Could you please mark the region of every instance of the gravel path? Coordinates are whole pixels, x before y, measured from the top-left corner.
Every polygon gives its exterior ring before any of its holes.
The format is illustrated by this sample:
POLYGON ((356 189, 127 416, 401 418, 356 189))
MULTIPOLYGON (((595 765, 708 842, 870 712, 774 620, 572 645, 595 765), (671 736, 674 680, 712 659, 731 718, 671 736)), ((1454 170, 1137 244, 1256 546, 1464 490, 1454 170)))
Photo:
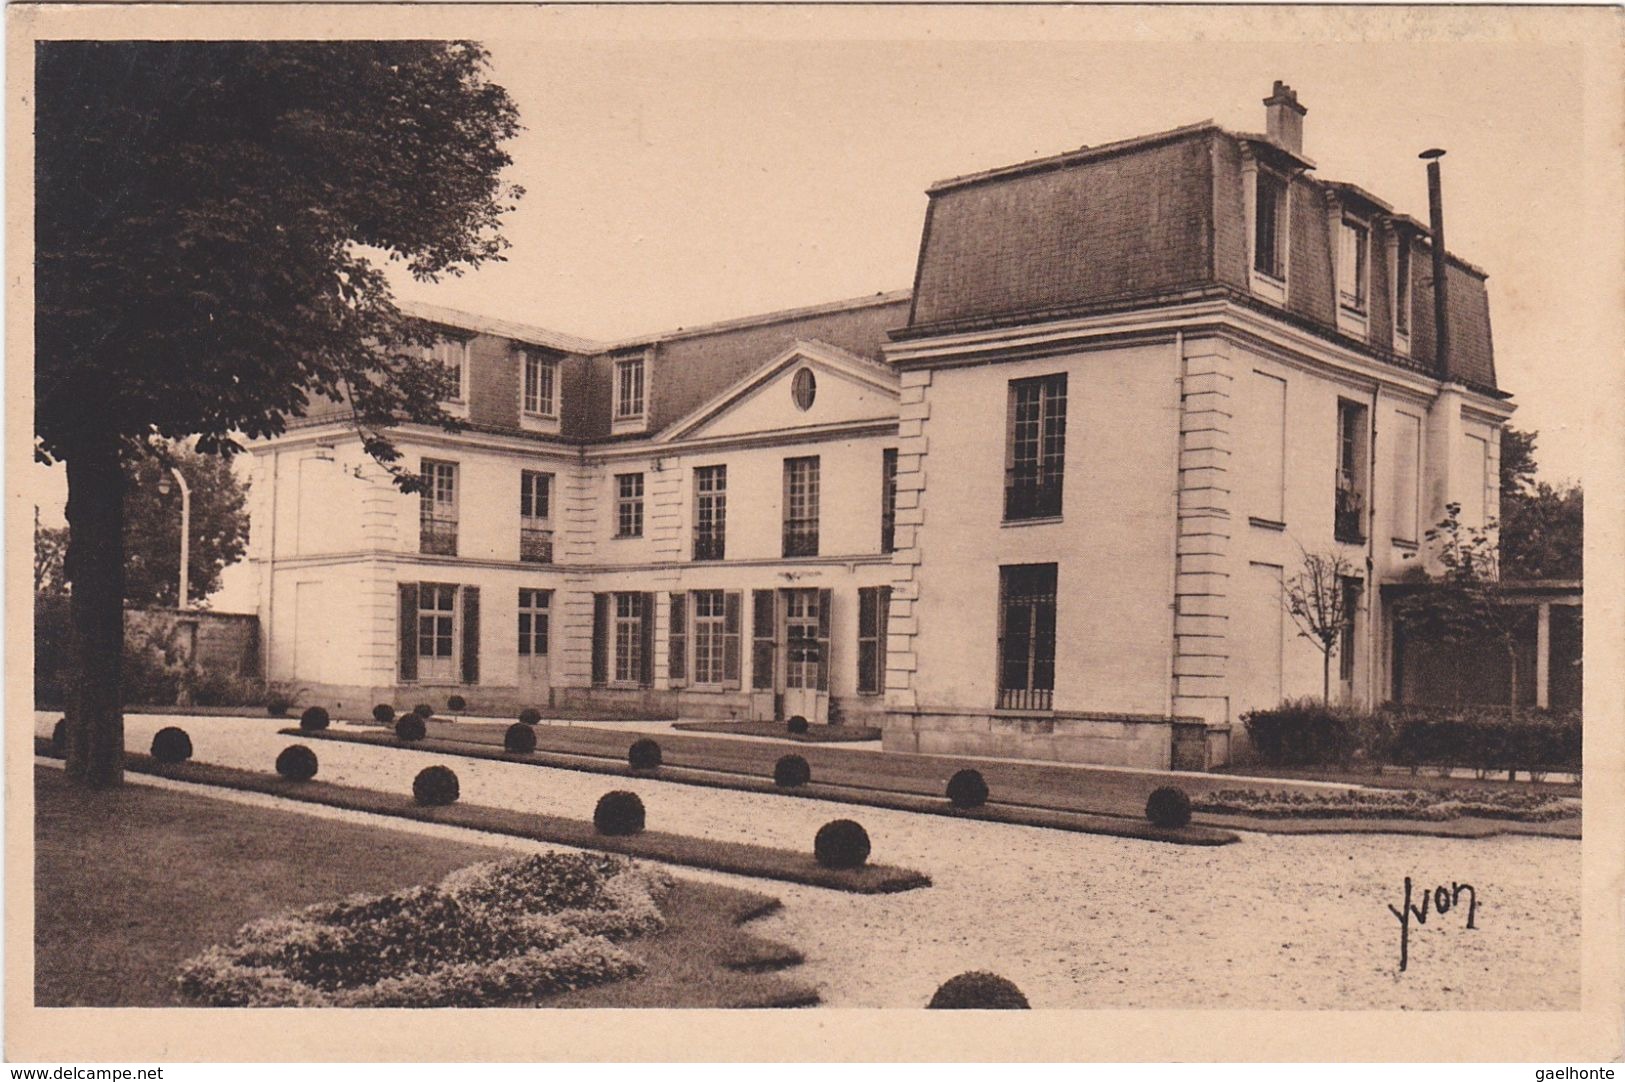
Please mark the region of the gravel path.
MULTIPOLYGON (((807 849, 818 826, 832 818, 859 817, 874 840, 873 858, 931 874, 934 887, 892 896, 858 896, 787 884, 748 882, 785 900, 785 910, 756 924, 753 929, 801 948, 809 959, 797 976, 817 984, 831 1007, 921 1006, 942 979, 967 969, 990 968, 1016 981, 1037 1008, 1579 1009, 1580 845, 1575 841, 1511 836, 1474 840, 1386 835, 1290 836, 1248 833, 1239 844, 1210 849, 1068 833, 665 783, 332 742, 315 743, 323 779, 408 793, 415 772, 435 761, 454 766, 466 801, 587 818, 598 796, 611 787, 636 790, 648 806, 650 826, 711 838, 807 849), (1436 884, 1470 883, 1477 891, 1476 929, 1467 931, 1462 908, 1410 927, 1408 970, 1397 972, 1401 927, 1387 906, 1400 906, 1405 876, 1413 878, 1413 903, 1436 884)), ((277 734, 282 720, 147 716, 127 717, 127 747, 145 752, 156 729, 178 723, 191 734, 198 760, 264 770, 293 738, 277 734)), ((682 869, 683 875, 739 884, 739 879, 682 869)), ((55 715, 41 714, 37 731, 46 736, 55 715)))

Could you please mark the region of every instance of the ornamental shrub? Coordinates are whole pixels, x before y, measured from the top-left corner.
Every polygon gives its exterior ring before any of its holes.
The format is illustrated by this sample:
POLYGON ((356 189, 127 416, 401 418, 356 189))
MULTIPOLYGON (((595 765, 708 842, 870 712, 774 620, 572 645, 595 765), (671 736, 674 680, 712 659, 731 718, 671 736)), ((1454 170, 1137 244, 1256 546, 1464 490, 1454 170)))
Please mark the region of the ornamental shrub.
POLYGON ((185 761, 193 755, 193 746, 187 733, 181 728, 171 726, 160 729, 155 735, 151 745, 151 755, 161 763, 175 764, 185 761))
POLYGON ((447 707, 450 712, 460 712, 465 710, 467 705, 463 696, 454 694, 448 698, 447 707))
POLYGON ((949 780, 946 790, 946 795, 954 807, 964 809, 979 807, 985 803, 989 795, 989 789, 984 778, 978 770, 966 768, 956 772, 949 780))
POLYGON ((295 781, 305 781, 314 777, 318 769, 317 755, 308 747, 303 745, 291 745, 283 750, 278 756, 275 763, 276 772, 282 777, 295 781))
POLYGON ((409 743, 423 739, 426 735, 426 725, 423 717, 415 713, 402 716, 395 725, 395 734, 398 740, 409 743))
POLYGON ((939 987, 928 1004, 928 1009, 1030 1009, 1030 1004, 1016 985, 1007 979, 988 971, 970 971, 951 978, 939 987))
POLYGON ((1578 770, 1581 765, 1581 718, 1579 712, 1522 711, 1515 717, 1507 709, 1474 705, 1458 709, 1421 707, 1394 708, 1389 714, 1393 727, 1390 762, 1408 766, 1468 767, 1483 771, 1509 771, 1578 770))
POLYGON ((1189 796, 1179 787, 1165 786, 1157 789, 1150 794, 1146 806, 1146 817, 1154 825, 1165 828, 1179 828, 1188 825, 1191 819, 1192 806, 1189 796))
POLYGON ((826 823, 815 835, 814 850, 815 859, 822 866, 834 869, 850 869, 862 866, 866 861, 871 851, 870 839, 862 826, 853 820, 841 819, 826 823))
POLYGON ((291 704, 287 698, 278 694, 268 698, 266 706, 268 715, 274 717, 280 717, 285 716, 291 704))
POLYGON ((540 712, 536 709, 532 707, 526 707, 519 712, 518 721, 523 724, 529 726, 534 726, 540 723, 541 717, 540 712))
POLYGON ((419 703, 414 708, 412 712, 419 717, 426 720, 434 715, 433 707, 429 704, 425 703, 419 703))
POLYGON ((643 738, 634 742, 630 747, 628 753, 628 763, 633 770, 651 770, 659 768, 662 764, 662 752, 659 744, 652 739, 643 738))
POLYGON ((67 737, 68 725, 66 717, 58 720, 53 727, 51 738, 51 751, 53 756, 65 758, 67 753, 67 737))
POLYGON ((435 765, 420 771, 413 783, 413 793, 416 803, 426 806, 436 806, 449 805, 458 799, 460 792, 458 778, 452 770, 445 766, 435 765))
POLYGON ((776 763, 774 769, 774 781, 777 786, 785 788, 793 788, 809 783, 811 776, 810 767, 807 761, 801 755, 792 754, 781 757, 776 763))
POLYGON ((1254 752, 1267 764, 1279 766, 1309 766, 1332 765, 1347 767, 1356 757, 1378 760, 1385 758, 1388 726, 1384 718, 1352 707, 1325 703, 1315 697, 1285 700, 1275 708, 1245 712, 1242 716, 1254 752))
POLYGON ((326 709, 319 706, 313 706, 308 708, 302 713, 300 721, 300 729, 307 731, 320 731, 326 729, 330 722, 330 715, 326 709))
POLYGON ((788 719, 787 724, 788 731, 793 734, 805 734, 809 728, 809 721, 803 716, 799 715, 795 715, 788 719))
POLYGON ((640 833, 645 829, 646 817, 645 808, 640 798, 634 793, 622 790, 607 792, 596 804, 593 817, 594 826, 598 833, 613 836, 626 836, 640 833))
POLYGON ((395 716, 395 712, 392 705, 379 703, 372 709, 372 718, 381 724, 388 725, 394 722, 395 716))
POLYGON ((534 728, 521 723, 515 723, 506 730, 504 738, 504 747, 507 752, 515 754, 528 754, 535 751, 537 742, 534 728))

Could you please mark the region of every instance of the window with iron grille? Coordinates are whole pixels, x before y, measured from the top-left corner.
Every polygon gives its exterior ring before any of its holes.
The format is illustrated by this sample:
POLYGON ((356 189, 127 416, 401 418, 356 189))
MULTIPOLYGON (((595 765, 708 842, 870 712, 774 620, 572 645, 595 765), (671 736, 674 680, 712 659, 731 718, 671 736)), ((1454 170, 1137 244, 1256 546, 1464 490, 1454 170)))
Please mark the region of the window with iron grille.
POLYGON ((1062 496, 1065 461, 1067 377, 1063 374, 1011 381, 1009 387, 1006 485, 1004 519, 1010 521, 1057 517, 1062 514, 1062 496))
POLYGON ((552 531, 550 525, 550 499, 552 475, 537 471, 523 470, 521 474, 520 499, 520 559, 525 562, 552 563, 552 531))
POLYGON ((1366 488, 1367 407, 1360 403, 1338 400, 1338 454, 1334 498, 1334 535, 1337 542, 1360 543, 1365 540, 1366 488))
POLYGON ((787 557, 798 556, 817 556, 819 547, 820 460, 818 456, 785 459, 784 466, 784 500, 783 555, 787 557))
POLYGON ((1367 309, 1369 231, 1363 223, 1345 219, 1341 225, 1339 238, 1338 273, 1339 301, 1343 308, 1362 314, 1367 309))
POLYGON ((898 449, 888 448, 883 451, 883 475, 881 541, 881 553, 892 553, 895 548, 895 526, 896 518, 898 449))
POLYGON ((695 510, 693 560, 724 560, 726 523, 726 465, 696 467, 694 474, 696 501, 695 510))
POLYGON ((1254 267, 1259 272, 1277 279, 1285 278, 1284 222, 1287 206, 1287 186, 1279 176, 1261 169, 1257 174, 1254 231, 1254 267))
POLYGON ((1052 708, 1055 669, 1057 564, 1036 564, 1000 567, 999 683, 997 707, 1001 709, 1048 710, 1052 708))
POLYGON ((540 417, 553 418, 557 416, 556 379, 557 361, 531 351, 521 351, 523 375, 522 392, 522 409, 525 413, 540 417))
POLYGON ((645 403, 644 359, 640 356, 617 361, 615 368, 616 377, 615 418, 622 419, 641 417, 644 413, 645 403))
POLYGON ((643 532, 643 509, 644 477, 642 473, 615 475, 616 499, 615 508, 617 537, 641 537, 643 532))
POLYGON ((545 656, 549 653, 549 615, 551 590, 522 588, 518 592, 518 655, 522 657, 545 656))
POLYGON ((724 592, 720 590, 693 591, 693 671, 695 685, 721 685, 724 680, 724 623, 725 611, 724 592))
POLYGON ((425 554, 457 555, 458 520, 457 468, 456 463, 424 459, 421 465, 421 476, 424 486, 420 496, 420 552, 425 554))
POLYGON ((642 648, 643 644, 643 595, 638 593, 615 593, 614 598, 614 659, 613 680, 617 683, 641 683, 643 670, 642 648))

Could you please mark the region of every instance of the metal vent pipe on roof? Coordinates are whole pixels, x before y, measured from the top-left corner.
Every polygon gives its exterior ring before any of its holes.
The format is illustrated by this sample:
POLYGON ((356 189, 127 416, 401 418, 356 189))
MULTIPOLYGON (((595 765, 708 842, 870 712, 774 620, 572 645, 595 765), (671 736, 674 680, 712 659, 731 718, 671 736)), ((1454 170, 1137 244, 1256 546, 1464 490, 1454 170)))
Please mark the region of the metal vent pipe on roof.
POLYGON ((1438 379, 1447 380, 1451 377, 1447 265, 1443 220, 1441 173, 1439 159, 1446 153, 1443 149, 1433 148, 1420 153, 1419 158, 1427 161, 1435 318, 1435 367, 1438 379))

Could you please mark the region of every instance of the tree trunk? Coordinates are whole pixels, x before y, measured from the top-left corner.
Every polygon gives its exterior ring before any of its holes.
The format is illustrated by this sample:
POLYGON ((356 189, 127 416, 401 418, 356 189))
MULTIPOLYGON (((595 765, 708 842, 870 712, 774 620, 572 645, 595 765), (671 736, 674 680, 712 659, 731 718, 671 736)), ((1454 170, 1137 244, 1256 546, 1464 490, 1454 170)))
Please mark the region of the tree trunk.
POLYGON ((72 782, 92 788, 118 787, 123 781, 124 736, 120 689, 123 640, 123 498, 124 480, 116 440, 98 439, 79 444, 67 458, 69 540, 65 558, 65 574, 71 585, 68 681, 67 773, 72 782))
POLYGON ((1329 650, 1323 652, 1323 704, 1330 706, 1330 668, 1331 654, 1329 650))

